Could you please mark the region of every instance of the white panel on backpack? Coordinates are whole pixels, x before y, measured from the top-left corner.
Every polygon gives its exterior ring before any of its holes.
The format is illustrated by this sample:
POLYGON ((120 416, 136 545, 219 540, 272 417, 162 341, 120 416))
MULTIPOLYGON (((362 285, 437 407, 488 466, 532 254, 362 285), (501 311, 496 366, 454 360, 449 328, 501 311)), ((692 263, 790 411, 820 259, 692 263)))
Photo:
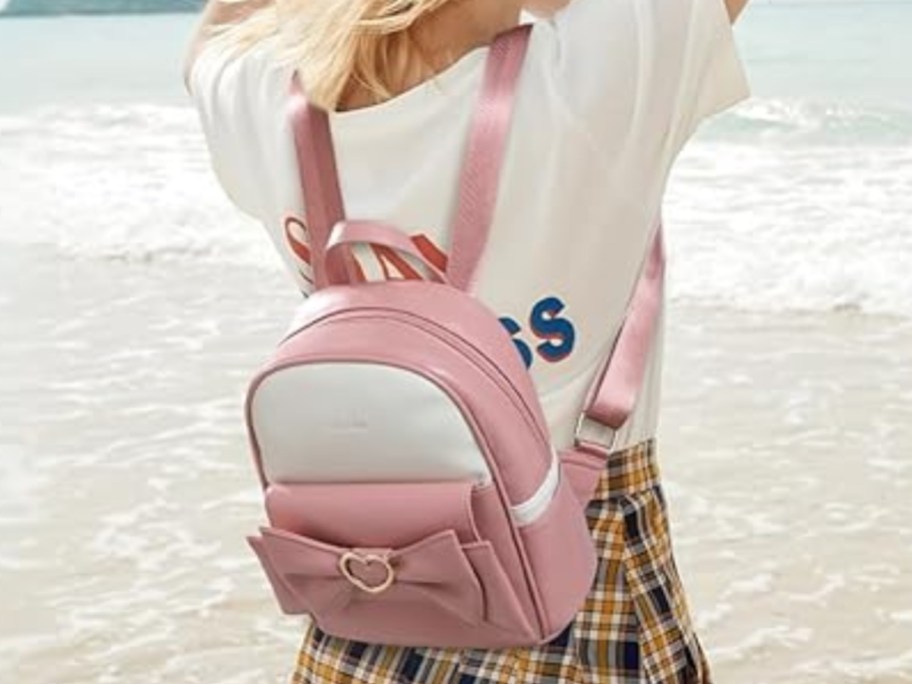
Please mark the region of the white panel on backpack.
POLYGON ((534 493, 525 501, 511 506, 511 513, 514 520, 520 526, 530 524, 534 522, 547 511, 551 504, 557 491, 560 480, 560 460, 556 450, 552 444, 550 466, 542 483, 534 493))
POLYGON ((481 485, 492 481, 491 474, 478 444, 458 407, 442 389, 418 373, 395 367, 367 362, 323 362, 292 366, 270 373, 256 389, 251 405, 251 418, 267 479, 272 482, 401 481, 473 479, 481 485))

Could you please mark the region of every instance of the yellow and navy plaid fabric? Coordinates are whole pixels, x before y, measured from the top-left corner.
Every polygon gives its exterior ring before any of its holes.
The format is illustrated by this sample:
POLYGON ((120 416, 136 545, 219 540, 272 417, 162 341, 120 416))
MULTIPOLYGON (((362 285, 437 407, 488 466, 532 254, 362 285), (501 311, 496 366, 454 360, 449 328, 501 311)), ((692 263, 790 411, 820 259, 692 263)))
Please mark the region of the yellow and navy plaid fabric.
POLYGON ((655 437, 612 453, 585 514, 601 557, 591 592, 575 618, 560 635, 540 646, 496 649, 456 649, 369 644, 328 635, 309 620, 291 684, 710 684, 709 666, 693 627, 672 551, 666 505, 655 457, 655 437))

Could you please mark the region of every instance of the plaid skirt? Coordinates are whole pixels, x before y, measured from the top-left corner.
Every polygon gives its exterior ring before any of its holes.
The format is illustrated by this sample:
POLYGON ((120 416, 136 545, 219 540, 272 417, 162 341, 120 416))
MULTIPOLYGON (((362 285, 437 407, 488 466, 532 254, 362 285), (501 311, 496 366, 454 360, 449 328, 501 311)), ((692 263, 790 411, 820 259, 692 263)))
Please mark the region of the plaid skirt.
POLYGON ((694 629, 672 551, 665 499, 655 458, 655 437, 614 452, 608 459, 585 514, 599 553, 596 578, 583 606, 568 627, 551 641, 537 646, 494 649, 410 647, 366 643, 328 635, 309 619, 292 678, 292 684, 702 684, 711 682, 708 663, 694 629))

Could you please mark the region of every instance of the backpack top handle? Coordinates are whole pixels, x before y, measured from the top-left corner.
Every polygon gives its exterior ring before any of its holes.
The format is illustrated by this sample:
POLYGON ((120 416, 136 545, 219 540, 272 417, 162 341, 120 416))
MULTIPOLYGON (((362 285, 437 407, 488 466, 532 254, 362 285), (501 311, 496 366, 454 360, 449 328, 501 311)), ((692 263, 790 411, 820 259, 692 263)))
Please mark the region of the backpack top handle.
MULTIPOLYGON (((473 116, 460 180, 456 210, 451 232, 450 247, 446 270, 447 279, 453 286, 465 291, 470 289, 488 236, 496 202, 501 170, 512 116, 516 85, 527 49, 532 24, 520 24, 498 34, 489 48, 481 91, 473 116)), ((305 204, 315 288, 319 289, 333 282, 345 282, 347 273, 354 273, 354 258, 349 249, 328 263, 326 259, 326 246, 331 232, 336 223, 346 218, 339 180, 328 113, 307 99, 297 71, 292 78, 289 107, 305 204)))

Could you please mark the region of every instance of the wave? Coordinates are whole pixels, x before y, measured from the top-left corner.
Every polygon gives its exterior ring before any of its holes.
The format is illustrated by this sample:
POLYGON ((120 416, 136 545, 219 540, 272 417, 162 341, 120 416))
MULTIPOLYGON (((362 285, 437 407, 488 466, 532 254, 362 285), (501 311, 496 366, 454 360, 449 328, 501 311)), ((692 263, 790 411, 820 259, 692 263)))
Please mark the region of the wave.
POLYGON ((203 0, 0 0, 0 16, 52 15, 82 13, 91 14, 140 13, 153 13, 197 11, 203 6, 203 0))
POLYGON ((879 144, 884 145, 912 144, 912 111, 899 108, 795 98, 751 98, 731 109, 726 115, 718 119, 713 132, 716 139, 742 140, 785 145, 879 144))
MULTIPOLYGON (((738 142, 697 139, 685 146, 671 174, 665 200, 670 266, 670 296, 686 302, 751 310, 848 310, 912 317, 912 278, 908 278, 912 241, 912 146, 765 146, 748 135, 738 142)), ((0 243, 35 246, 59 259, 120 260, 141 263, 227 264, 279 272, 284 267, 264 228, 232 207, 214 178, 196 112, 188 106, 135 105, 43 108, 28 116, 0 117, 4 153, 0 158, 0 186, 5 190, 0 222, 0 243)))
POLYGON ((749 310, 853 311, 912 316, 912 280, 909 276, 912 232, 912 147, 843 145, 779 147, 753 143, 703 142, 685 147, 677 161, 666 194, 666 216, 670 219, 669 240, 677 242, 672 292, 683 299, 749 310))
POLYGON ((233 209, 213 177, 196 112, 187 106, 137 105, 42 108, 27 116, 0 117, 0 137, 4 142, 4 153, 0 159, 0 187, 4 187, 4 204, 0 219, 0 241, 52 248, 59 259, 99 258, 143 262, 184 260, 255 265, 272 264, 277 260, 260 227, 233 209))

